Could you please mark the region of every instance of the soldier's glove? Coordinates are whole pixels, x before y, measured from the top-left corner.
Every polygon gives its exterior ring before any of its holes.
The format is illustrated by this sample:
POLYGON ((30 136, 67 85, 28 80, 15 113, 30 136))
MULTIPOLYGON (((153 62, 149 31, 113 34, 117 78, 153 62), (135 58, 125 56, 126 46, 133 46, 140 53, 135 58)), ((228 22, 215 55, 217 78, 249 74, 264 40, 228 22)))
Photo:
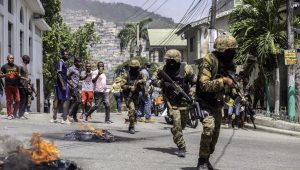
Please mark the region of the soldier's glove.
POLYGON ((136 88, 134 87, 136 86, 129 86, 129 87, 132 93, 133 92, 134 92, 136 88))
POLYGON ((233 80, 227 77, 223 77, 223 83, 231 87, 233 84, 233 80))

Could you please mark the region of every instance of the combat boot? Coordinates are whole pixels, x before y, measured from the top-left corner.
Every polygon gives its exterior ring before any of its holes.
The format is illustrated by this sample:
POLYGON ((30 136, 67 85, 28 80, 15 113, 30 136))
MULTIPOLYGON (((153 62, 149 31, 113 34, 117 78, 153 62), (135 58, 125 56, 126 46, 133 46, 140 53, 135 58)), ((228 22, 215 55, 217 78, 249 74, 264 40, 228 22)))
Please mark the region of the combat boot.
POLYGON ((178 155, 178 157, 185 157, 186 153, 186 148, 179 148, 178 155))
POLYGON ((198 161, 197 170, 214 170, 214 169, 209 161, 209 159, 203 158, 198 158, 198 161))
POLYGON ((131 134, 135 134, 135 128, 133 127, 129 127, 128 133, 129 132, 131 134))

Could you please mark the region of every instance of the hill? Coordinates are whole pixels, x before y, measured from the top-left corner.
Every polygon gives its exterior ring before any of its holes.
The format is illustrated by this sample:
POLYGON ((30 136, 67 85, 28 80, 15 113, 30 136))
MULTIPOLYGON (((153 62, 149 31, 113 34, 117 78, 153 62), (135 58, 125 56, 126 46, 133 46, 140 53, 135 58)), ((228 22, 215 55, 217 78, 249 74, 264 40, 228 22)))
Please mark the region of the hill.
POLYGON ((175 25, 173 19, 169 18, 163 17, 160 15, 149 12, 139 7, 133 6, 127 4, 121 3, 108 3, 96 1, 86 0, 62 0, 62 10, 66 9, 73 10, 88 10, 89 13, 94 16, 109 21, 114 22, 119 25, 122 25, 129 22, 137 22, 143 19, 151 17, 154 20, 149 24, 149 28, 170 28, 175 25), (141 14, 138 17, 134 14, 141 14))

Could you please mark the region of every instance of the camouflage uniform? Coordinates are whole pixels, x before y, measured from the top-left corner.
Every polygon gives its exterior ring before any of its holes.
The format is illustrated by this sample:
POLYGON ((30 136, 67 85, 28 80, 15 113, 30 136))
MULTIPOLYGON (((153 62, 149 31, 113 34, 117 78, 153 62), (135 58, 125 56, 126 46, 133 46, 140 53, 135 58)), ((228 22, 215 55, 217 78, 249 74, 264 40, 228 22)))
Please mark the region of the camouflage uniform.
MULTIPOLYGON (((134 123, 136 121, 138 105, 138 93, 141 87, 142 88, 146 83, 146 77, 139 73, 138 69, 138 74, 134 75, 129 72, 126 79, 126 82, 123 86, 122 84, 123 93, 126 105, 128 109, 129 125, 129 131, 131 134, 135 134, 134 123)), ((129 67, 134 68, 140 68, 140 64, 138 60, 133 59, 133 60, 130 61, 129 67)))
MULTIPOLYGON (((185 142, 183 138, 183 134, 182 130, 186 127, 186 117, 188 113, 188 107, 187 109, 188 104, 183 100, 181 95, 177 95, 174 93, 174 89, 170 89, 171 86, 160 77, 157 78, 162 81, 160 82, 162 90, 164 99, 167 105, 168 114, 173 120, 173 127, 171 128, 171 132, 173 135, 173 140, 179 149, 185 151, 186 146, 185 142)), ((167 51, 164 59, 174 59, 179 65, 178 70, 173 71, 168 71, 167 64, 162 68, 168 75, 173 81, 183 88, 186 93, 189 94, 191 85, 194 79, 194 75, 193 68, 189 65, 182 63, 180 63, 181 55, 179 51, 174 49, 167 51)))
MULTIPOLYGON (((224 94, 232 89, 225 84, 223 77, 217 78, 217 76, 220 70, 218 70, 224 66, 219 60, 215 54, 223 55, 227 49, 234 49, 236 46, 236 40, 232 36, 226 35, 220 35, 216 40, 214 46, 217 52, 210 53, 205 56, 200 64, 198 65, 199 71, 197 79, 196 92, 197 99, 207 116, 202 120, 203 127, 203 131, 201 137, 199 154, 198 167, 200 170, 199 161, 201 165, 203 162, 202 160, 206 161, 209 170, 213 168, 209 162, 210 153, 211 154, 214 152, 216 144, 218 140, 220 130, 222 115, 222 108, 224 104, 223 99, 224 94)), ((221 57, 226 57, 225 55, 221 57)))

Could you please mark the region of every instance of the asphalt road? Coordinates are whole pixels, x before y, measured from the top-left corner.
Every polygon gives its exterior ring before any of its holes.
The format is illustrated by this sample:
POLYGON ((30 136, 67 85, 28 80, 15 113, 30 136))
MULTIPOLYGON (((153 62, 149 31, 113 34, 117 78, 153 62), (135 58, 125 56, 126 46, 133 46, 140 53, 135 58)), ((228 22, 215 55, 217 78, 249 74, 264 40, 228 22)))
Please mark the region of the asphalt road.
MULTIPOLYGON (((170 125, 165 124, 163 117, 156 117, 156 122, 151 124, 139 123, 136 127, 137 133, 133 135, 127 133, 127 124, 124 124, 125 113, 121 114, 112 113, 112 120, 116 123, 108 125, 103 123, 104 113, 95 113, 90 123, 93 127, 108 129, 112 134, 116 136, 116 141, 112 143, 102 143, 71 141, 67 141, 63 139, 64 134, 80 128, 78 123, 69 125, 54 124, 48 123, 52 115, 46 114, 29 114, 29 120, 8 120, 1 116, 0 123, 0 136, 8 135, 27 144, 33 132, 40 132, 48 141, 54 141, 58 148, 60 153, 60 157, 74 161, 85 170, 106 170, 128 169, 132 170, 149 169, 170 170, 179 169, 183 170, 194 169, 197 163, 200 137, 201 131, 201 126, 195 129, 187 128, 183 131, 187 146, 187 153, 186 158, 179 158, 176 154, 177 148, 173 142, 170 130, 170 125)), ((222 128, 219 140, 215 153, 211 156, 211 161, 215 168, 222 170, 282 170, 280 169, 291 170, 300 169, 300 138, 258 131, 248 130, 235 130, 222 128)), ((0 154, 9 148, 0 143, 0 154)))

